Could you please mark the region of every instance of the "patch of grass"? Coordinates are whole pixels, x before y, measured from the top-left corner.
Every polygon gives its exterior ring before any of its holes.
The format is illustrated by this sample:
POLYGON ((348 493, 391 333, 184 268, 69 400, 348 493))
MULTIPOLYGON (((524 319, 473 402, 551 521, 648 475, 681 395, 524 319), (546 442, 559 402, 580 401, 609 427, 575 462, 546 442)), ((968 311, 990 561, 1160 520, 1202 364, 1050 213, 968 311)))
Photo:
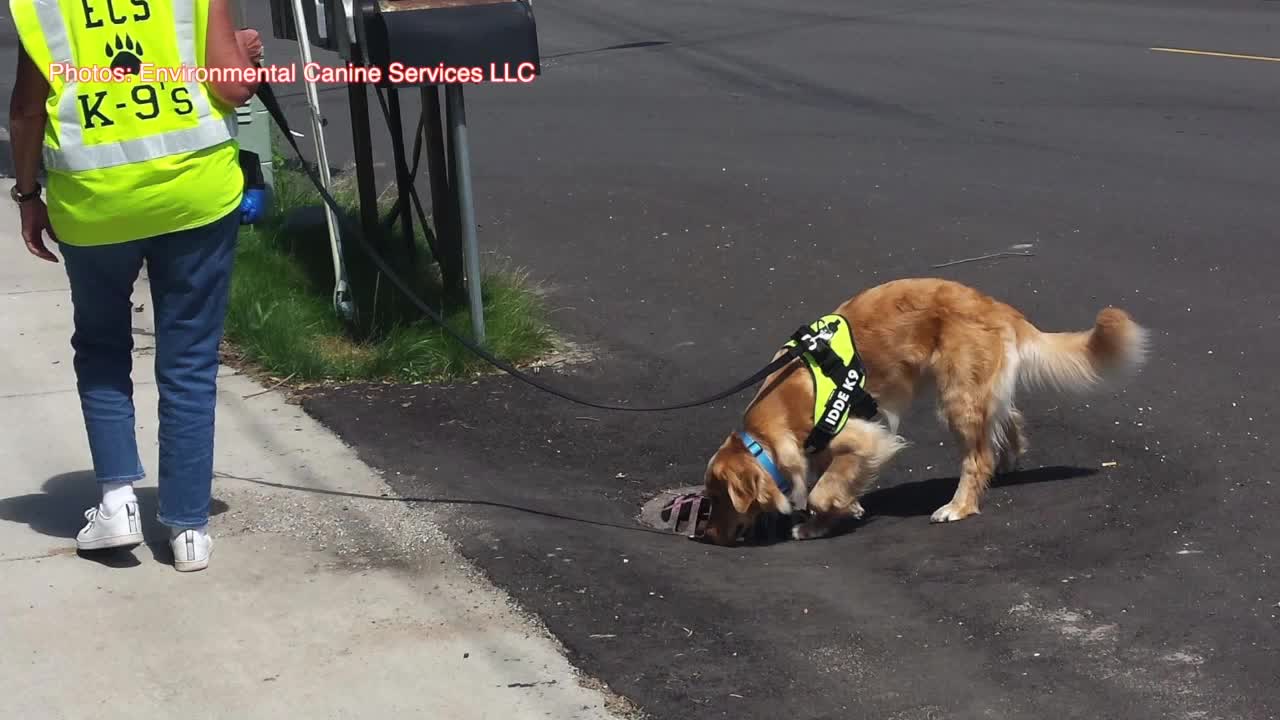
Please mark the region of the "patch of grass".
MULTIPOLYGON (((451 338, 408 301, 376 269, 352 239, 344 243, 346 267, 358 313, 350 324, 341 320, 333 305, 333 266, 321 199, 303 173, 289 166, 276 156, 274 204, 270 218, 256 227, 242 229, 227 321, 227 337, 242 357, 272 374, 300 381, 435 381, 470 376, 488 366, 451 338)), ((489 272, 481 280, 488 350, 515 364, 534 360, 554 349, 555 341, 539 291, 522 272, 489 272)), ((467 309, 446 310, 439 272, 431 256, 428 239, 420 228, 412 246, 407 246, 398 228, 377 245, 395 269, 432 308, 444 314, 451 327, 468 337, 472 329, 467 309)), ((354 222, 357 215, 354 189, 339 185, 333 194, 354 222)))

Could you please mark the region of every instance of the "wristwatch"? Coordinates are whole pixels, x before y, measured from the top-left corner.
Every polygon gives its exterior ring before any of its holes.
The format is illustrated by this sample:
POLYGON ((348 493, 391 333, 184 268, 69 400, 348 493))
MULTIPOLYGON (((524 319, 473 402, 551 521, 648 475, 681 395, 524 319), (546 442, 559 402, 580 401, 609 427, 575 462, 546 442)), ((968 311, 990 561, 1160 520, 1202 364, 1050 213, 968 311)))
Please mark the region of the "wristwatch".
POLYGON ((35 183, 35 188, 29 193, 23 193, 19 192, 17 184, 14 185, 11 190, 11 197, 15 202, 20 204, 25 203, 40 197, 42 190, 40 183, 35 183))

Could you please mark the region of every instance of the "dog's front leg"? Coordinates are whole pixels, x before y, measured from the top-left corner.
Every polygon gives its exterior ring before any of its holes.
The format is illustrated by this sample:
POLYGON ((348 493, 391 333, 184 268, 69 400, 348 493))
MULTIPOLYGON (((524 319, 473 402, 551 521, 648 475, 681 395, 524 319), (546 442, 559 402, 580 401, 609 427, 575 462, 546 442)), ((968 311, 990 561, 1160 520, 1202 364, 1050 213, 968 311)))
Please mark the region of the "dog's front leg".
POLYGON ((816 539, 828 536, 847 522, 861 519, 866 512, 857 500, 866 482, 859 479, 860 458, 852 453, 841 453, 834 457, 808 496, 807 503, 811 513, 808 519, 792 528, 792 536, 798 540, 816 539))
POLYGON ((793 444, 785 442, 777 442, 776 446, 778 468, 790 484, 790 489, 786 496, 788 503, 782 510, 784 514, 800 513, 806 511, 808 500, 808 481, 810 477, 810 468, 809 461, 803 451, 793 444))

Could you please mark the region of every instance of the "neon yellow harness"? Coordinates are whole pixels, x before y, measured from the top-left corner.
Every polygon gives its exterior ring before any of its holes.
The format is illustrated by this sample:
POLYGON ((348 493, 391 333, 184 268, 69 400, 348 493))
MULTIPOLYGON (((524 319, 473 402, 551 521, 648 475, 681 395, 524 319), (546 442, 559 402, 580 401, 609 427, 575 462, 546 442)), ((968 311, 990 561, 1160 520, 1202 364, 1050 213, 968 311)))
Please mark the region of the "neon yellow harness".
POLYGON ((815 452, 825 449, 834 437, 843 430, 851 413, 863 419, 872 419, 878 412, 876 401, 865 391, 865 372, 847 319, 837 314, 829 314, 796 333, 784 348, 804 347, 802 356, 814 384, 814 427, 806 442, 806 452, 815 452))

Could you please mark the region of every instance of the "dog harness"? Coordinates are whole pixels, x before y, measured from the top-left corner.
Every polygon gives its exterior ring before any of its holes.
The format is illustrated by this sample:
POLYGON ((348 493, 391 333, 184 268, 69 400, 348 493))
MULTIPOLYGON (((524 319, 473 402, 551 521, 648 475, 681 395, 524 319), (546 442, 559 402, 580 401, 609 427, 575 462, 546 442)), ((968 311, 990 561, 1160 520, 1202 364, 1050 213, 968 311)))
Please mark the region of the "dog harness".
POLYGON ((790 349, 803 348, 802 358, 809 372, 814 386, 814 427, 806 440, 805 451, 811 453, 823 451, 844 428, 850 415, 866 420, 874 418, 878 413, 877 403, 865 389, 865 373, 848 321, 841 315, 831 314, 798 331, 784 347, 790 349))
MULTIPOLYGON (((823 451, 844 428, 851 414, 867 421, 878 415, 878 404, 865 389, 865 373, 847 320, 841 315, 831 314, 795 332, 783 348, 792 356, 798 355, 804 362, 814 386, 814 426, 806 440, 805 451, 810 454, 823 451)), ((763 446, 747 432, 739 432, 738 437, 784 495, 790 495, 792 484, 763 446)))

